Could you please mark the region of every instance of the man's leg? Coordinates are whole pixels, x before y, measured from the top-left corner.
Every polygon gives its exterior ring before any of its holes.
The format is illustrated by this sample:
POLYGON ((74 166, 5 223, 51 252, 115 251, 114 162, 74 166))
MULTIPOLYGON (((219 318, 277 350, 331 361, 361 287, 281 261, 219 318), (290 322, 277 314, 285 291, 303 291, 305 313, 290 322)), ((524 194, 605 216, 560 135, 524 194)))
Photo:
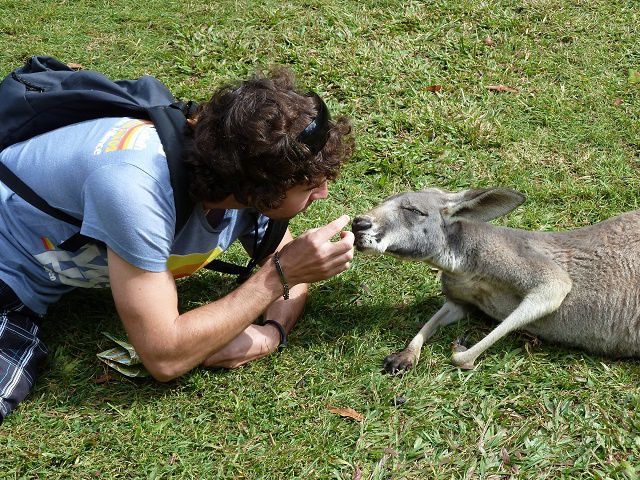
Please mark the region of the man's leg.
POLYGON ((47 347, 42 340, 40 331, 35 322, 38 316, 24 307, 17 311, 10 308, 0 309, 0 422, 27 396, 34 384, 38 371, 38 366, 48 353, 47 347))

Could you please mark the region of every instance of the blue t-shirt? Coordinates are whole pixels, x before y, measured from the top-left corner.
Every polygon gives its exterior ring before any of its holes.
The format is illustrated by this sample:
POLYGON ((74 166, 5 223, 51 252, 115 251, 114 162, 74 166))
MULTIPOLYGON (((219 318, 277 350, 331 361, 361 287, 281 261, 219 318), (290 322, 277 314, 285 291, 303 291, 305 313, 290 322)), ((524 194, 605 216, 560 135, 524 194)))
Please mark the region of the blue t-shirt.
MULTIPOLYGON (((128 118, 105 118, 80 123, 58 129, 11 146, 0 152, 0 160, 52 206, 82 220, 81 233, 104 243, 126 261, 139 268, 155 272, 170 270, 176 279, 190 275, 221 254, 235 239, 240 239, 249 253, 253 246, 256 211, 252 209, 227 210, 221 222, 213 228, 207 220, 202 205, 197 205, 184 228, 175 236, 176 213, 166 158, 157 133, 150 122, 128 118)), ((79 228, 53 218, 33 207, 0 182, 0 278, 10 286, 26 306, 40 314, 46 313, 47 306, 55 302, 65 293, 76 287, 105 287, 109 285, 106 250, 100 243, 91 242, 75 252, 67 252, 56 247, 76 232, 79 228)), ((268 219, 259 214, 259 236, 263 235, 268 219)))

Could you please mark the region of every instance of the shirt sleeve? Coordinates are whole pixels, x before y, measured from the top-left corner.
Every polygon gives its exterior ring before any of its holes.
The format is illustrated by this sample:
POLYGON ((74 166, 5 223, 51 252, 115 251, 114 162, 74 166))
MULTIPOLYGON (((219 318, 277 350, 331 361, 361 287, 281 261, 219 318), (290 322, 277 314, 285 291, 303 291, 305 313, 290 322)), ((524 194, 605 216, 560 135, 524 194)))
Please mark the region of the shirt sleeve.
POLYGON ((174 237, 175 219, 175 209, 172 190, 162 186, 158 181, 136 166, 128 163, 122 163, 100 167, 88 177, 82 191, 84 211, 81 233, 101 241, 123 259, 136 267, 153 272, 165 271, 174 237))

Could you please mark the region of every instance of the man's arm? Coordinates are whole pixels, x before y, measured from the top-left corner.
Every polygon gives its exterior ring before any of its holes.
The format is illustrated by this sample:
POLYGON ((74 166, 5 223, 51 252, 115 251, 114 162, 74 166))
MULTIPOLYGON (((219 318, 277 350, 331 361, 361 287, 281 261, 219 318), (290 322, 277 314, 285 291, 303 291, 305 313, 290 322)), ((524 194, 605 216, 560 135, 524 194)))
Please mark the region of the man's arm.
MULTIPOLYGON (((116 307, 130 340, 150 373, 158 380, 167 381, 183 374, 202 363, 240 334, 282 294, 282 285, 273 262, 267 262, 243 284, 221 299, 182 314, 178 313, 176 285, 170 272, 151 272, 142 270, 129 264, 109 249, 108 258, 110 281, 116 307)), ((347 269, 353 256, 353 235, 349 232, 341 232, 342 239, 333 243, 329 240, 348 223, 348 217, 344 216, 323 227, 311 230, 285 246, 281 253, 281 264, 291 285, 309 283, 329 278, 347 269)))
POLYGON ((116 307, 130 340, 147 368, 157 380, 166 381, 181 375, 202 362, 229 342, 242 330, 252 323, 278 295, 279 281, 275 269, 265 266, 242 285, 223 298, 180 315, 177 309, 178 300, 175 282, 170 272, 149 272, 130 265, 109 249, 108 254, 110 281, 116 307))
MULTIPOLYGON (((219 367, 234 368, 263 357, 276 350, 280 340, 280 335, 277 329, 272 325, 254 325, 248 327, 220 350, 203 362, 204 367, 219 367)), ((307 284, 299 284, 290 289, 290 297, 287 301, 280 296, 262 312, 264 318, 277 321, 284 327, 286 332, 290 332, 303 310, 306 302, 307 294, 307 284)), ((287 230, 277 250, 281 250, 287 244, 294 240, 289 231, 287 230)), ((272 260, 270 256, 263 264, 272 260)))

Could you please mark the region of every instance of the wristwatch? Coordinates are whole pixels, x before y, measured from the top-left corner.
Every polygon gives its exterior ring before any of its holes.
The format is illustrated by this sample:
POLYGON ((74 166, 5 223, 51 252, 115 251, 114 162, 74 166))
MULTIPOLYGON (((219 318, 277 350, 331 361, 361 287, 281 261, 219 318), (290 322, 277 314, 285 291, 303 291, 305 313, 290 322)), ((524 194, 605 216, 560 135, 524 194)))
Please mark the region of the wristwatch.
POLYGON ((275 320, 268 319, 270 320, 264 320, 263 325, 273 325, 278 330, 280 337, 280 341, 278 347, 277 346, 278 351, 282 351, 288 344, 286 332, 284 328, 280 323, 275 320))

